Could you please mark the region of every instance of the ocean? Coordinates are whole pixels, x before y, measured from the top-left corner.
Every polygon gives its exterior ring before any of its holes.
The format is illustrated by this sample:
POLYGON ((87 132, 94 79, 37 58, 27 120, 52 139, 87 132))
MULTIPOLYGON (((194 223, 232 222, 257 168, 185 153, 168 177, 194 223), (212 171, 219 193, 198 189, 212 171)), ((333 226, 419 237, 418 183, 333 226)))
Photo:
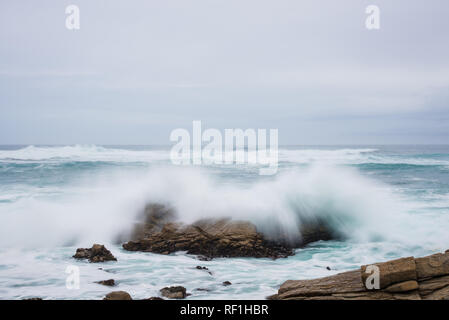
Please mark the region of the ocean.
POLYGON ((296 146, 280 147, 278 174, 261 177, 256 164, 187 166, 173 166, 169 158, 170 147, 77 145, 73 146, 0 146, 0 299, 19 299, 37 297, 48 299, 100 299, 113 290, 128 291, 135 300, 159 295, 159 289, 173 285, 183 285, 191 295, 186 299, 262 299, 276 292, 279 285, 289 279, 307 279, 325 276, 356 268, 361 265, 407 256, 423 256, 449 249, 449 146, 428 145, 384 146, 296 146), (317 242, 297 250, 295 255, 285 259, 223 258, 201 261, 183 252, 167 255, 124 251, 116 240, 132 228, 139 213, 146 204, 155 202, 173 206, 181 219, 187 223, 201 218, 222 217, 251 221, 268 237, 273 237, 281 231, 292 238, 300 236, 297 225, 304 218, 322 218, 344 236, 343 240, 317 242), (95 264, 71 258, 78 247, 91 247, 93 243, 105 244, 117 258, 117 262, 95 264), (68 266, 79 266, 80 284, 78 289, 66 287, 68 266), (116 288, 106 287, 93 282, 115 278, 116 288), (211 273, 195 269, 198 265, 207 267, 211 273), (223 281, 230 281, 233 285, 223 286, 223 281))

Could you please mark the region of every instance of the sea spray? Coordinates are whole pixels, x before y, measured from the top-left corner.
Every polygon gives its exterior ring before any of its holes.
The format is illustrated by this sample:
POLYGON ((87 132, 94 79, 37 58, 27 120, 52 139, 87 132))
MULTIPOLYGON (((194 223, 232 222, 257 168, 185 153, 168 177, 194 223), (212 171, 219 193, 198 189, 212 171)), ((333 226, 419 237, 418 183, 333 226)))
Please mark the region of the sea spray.
POLYGON ((67 186, 63 196, 57 198, 41 196, 22 199, 6 207, 0 207, 2 245, 52 245, 79 244, 88 245, 94 242, 111 242, 132 227, 139 212, 147 203, 160 203, 174 207, 181 222, 191 223, 199 219, 228 217, 239 220, 248 220, 256 224, 258 230, 273 238, 281 235, 293 241, 301 236, 299 229, 302 222, 317 219, 324 221, 336 231, 349 238, 365 241, 394 234, 391 229, 397 228, 398 218, 401 213, 400 207, 381 185, 361 176, 356 170, 340 167, 314 165, 300 169, 291 169, 270 179, 243 184, 230 184, 222 181, 208 171, 200 168, 184 168, 164 166, 148 169, 145 174, 132 172, 116 174, 81 177, 76 184, 67 186))

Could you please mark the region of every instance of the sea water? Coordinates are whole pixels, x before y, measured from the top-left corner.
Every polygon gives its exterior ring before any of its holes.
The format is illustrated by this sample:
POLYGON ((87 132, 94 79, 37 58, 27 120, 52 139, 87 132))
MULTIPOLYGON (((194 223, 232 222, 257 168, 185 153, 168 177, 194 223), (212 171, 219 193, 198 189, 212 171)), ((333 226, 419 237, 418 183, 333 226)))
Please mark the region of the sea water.
POLYGON ((36 297, 47 299, 100 299, 111 290, 126 290, 136 299, 159 295, 159 289, 172 285, 183 285, 191 295, 187 299, 260 299, 275 293, 280 284, 289 279, 307 279, 325 276, 356 268, 363 264, 383 261, 405 256, 421 256, 449 249, 449 146, 292 146, 279 148, 279 172, 272 176, 259 176, 259 166, 250 164, 194 166, 171 166, 169 147, 129 146, 78 146, 0 146, 0 299, 18 299, 36 297), (316 242, 296 251, 295 255, 285 259, 221 258, 201 262, 194 256, 179 252, 169 255, 124 251, 116 240, 130 231, 144 205, 155 202, 173 207, 181 220, 187 223, 203 218, 224 217, 251 221, 268 237, 274 238, 281 234, 294 240, 301 236, 297 228, 304 219, 322 219, 343 236, 343 240, 316 242), (77 247, 89 247, 94 243, 106 244, 119 261, 93 264, 71 258, 77 247), (68 266, 78 266, 80 273, 79 290, 66 286, 68 266), (94 282, 113 278, 117 284, 113 289, 94 282), (209 271, 195 269, 198 265, 207 267, 209 271), (223 281, 230 281, 233 285, 223 286, 223 281))

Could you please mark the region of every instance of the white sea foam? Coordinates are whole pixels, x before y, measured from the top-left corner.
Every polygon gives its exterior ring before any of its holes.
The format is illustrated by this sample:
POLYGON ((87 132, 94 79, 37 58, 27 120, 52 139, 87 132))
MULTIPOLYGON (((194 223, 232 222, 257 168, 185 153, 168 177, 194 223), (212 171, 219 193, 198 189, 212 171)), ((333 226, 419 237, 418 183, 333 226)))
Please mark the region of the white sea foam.
MULTIPOLYGON (((92 145, 75 145, 73 146, 29 146, 15 150, 0 150, 0 162, 12 162, 16 161, 21 162, 39 162, 43 161, 62 162, 81 161, 92 162, 96 161, 115 162, 143 162, 150 163, 156 161, 163 161, 168 162, 170 159, 170 151, 168 147, 164 148, 155 148, 151 149, 143 148, 139 149, 135 148, 115 148, 92 145)), ((449 160, 430 158, 417 158, 412 156, 400 156, 380 154, 376 148, 341 148, 327 149, 305 148, 297 149, 279 148, 279 161, 288 163, 297 164, 323 163, 330 164, 397 164, 420 165, 432 165, 449 166, 449 160)), ((236 150, 236 153, 244 153, 245 159, 255 159, 257 153, 240 150, 236 150)), ((206 155, 198 154, 192 152, 192 158, 204 157, 206 155)), ((213 160, 213 158, 207 160, 213 160)))

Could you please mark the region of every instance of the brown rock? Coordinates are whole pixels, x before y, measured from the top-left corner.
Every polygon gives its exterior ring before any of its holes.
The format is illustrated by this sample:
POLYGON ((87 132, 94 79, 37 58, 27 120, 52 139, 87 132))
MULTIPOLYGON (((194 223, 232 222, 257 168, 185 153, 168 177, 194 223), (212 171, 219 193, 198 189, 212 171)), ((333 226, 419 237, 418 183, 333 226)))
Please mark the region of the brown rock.
POLYGON ((367 266, 363 266, 358 270, 350 271, 327 277, 309 280, 289 280, 283 283, 279 289, 277 294, 267 297, 267 299, 280 300, 419 300, 423 299, 430 300, 449 300, 449 275, 441 275, 445 270, 446 261, 444 255, 438 254, 422 258, 418 258, 416 264, 413 257, 399 259, 377 264, 380 274, 381 289, 369 290, 365 287, 365 280, 363 274, 367 266), (424 278, 416 277, 418 267, 420 271, 424 278))
POLYGON ((411 281, 407 281, 399 283, 398 283, 391 285, 384 290, 391 293, 405 292, 412 291, 418 289, 418 282, 413 280, 409 280, 411 281))
POLYGON ((430 295, 435 292, 445 288, 445 287, 449 286, 449 275, 447 276, 443 276, 419 281, 419 291, 421 295, 425 299, 430 295))
POLYGON ((108 293, 103 300, 132 300, 130 294, 124 291, 115 291, 108 293))
MULTIPOLYGON (((415 261, 413 257, 408 257, 381 263, 375 263, 374 265, 379 266, 380 286, 381 289, 385 288, 392 284, 405 281, 417 279, 416 274, 416 268, 415 261)), ((368 265, 361 266, 362 280, 363 284, 365 284, 367 279, 371 274, 365 271, 368 265)))
POLYGON ((95 244, 90 248, 78 248, 73 258, 80 259, 88 259, 89 261, 90 262, 95 263, 109 261, 117 261, 117 260, 108 249, 106 249, 104 245, 95 244))
POLYGON ((185 288, 181 286, 172 286, 170 287, 164 287, 164 288, 160 290, 162 296, 173 299, 182 299, 186 297, 187 296, 186 292, 186 288, 185 288))
POLYGON ((151 298, 142 299, 145 300, 165 300, 163 298, 159 297, 149 297, 151 298))
POLYGON ((173 210, 162 205, 153 204, 146 207, 142 216, 143 221, 135 227, 131 241, 123 244, 123 248, 130 251, 140 251, 167 254, 178 251, 183 251, 200 256, 205 261, 215 257, 269 257, 274 259, 289 256, 294 254, 293 248, 306 245, 311 242, 319 240, 328 240, 334 238, 322 222, 318 221, 310 222, 301 222, 302 239, 300 241, 292 242, 281 234, 275 240, 267 238, 262 234, 258 232, 255 225, 246 221, 235 221, 228 219, 213 219, 201 220, 189 225, 176 222, 176 216, 173 210))
POLYGON ((191 225, 184 225, 177 223, 169 223, 165 224, 161 231, 154 233, 143 239, 129 242, 124 244, 123 248, 130 251, 143 251, 167 254, 177 251, 187 251, 187 253, 198 255, 209 258, 218 257, 268 257, 275 258, 286 257, 293 254, 292 248, 270 241, 264 239, 263 235, 257 232, 255 226, 248 222, 236 221, 232 221, 228 219, 220 220, 205 220, 199 221, 191 225))
POLYGON ((115 280, 113 279, 107 279, 109 280, 105 280, 94 282, 96 283, 107 286, 115 286, 115 280))
POLYGON ((427 257, 419 258, 415 258, 416 266, 416 270, 418 279, 422 279, 432 277, 447 275, 449 274, 449 253, 442 254, 438 253, 427 257))
POLYGON ((278 291, 278 299, 285 299, 295 297, 328 296, 338 293, 361 292, 366 291, 361 281, 361 275, 360 270, 354 270, 323 278, 308 280, 289 280, 283 283, 278 291))

